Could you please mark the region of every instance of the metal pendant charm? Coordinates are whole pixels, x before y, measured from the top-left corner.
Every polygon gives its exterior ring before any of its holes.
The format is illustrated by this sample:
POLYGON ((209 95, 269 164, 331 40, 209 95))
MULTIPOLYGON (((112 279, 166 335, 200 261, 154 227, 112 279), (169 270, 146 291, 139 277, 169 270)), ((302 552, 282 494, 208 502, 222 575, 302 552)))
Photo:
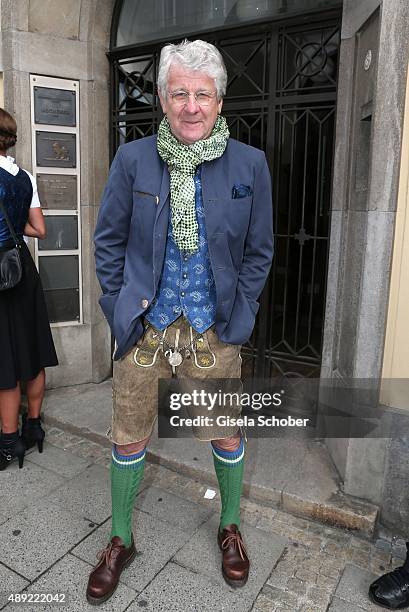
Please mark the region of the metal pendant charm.
POLYGON ((178 366, 182 363, 183 359, 182 355, 176 349, 175 351, 170 353, 168 357, 169 364, 174 367, 178 366))

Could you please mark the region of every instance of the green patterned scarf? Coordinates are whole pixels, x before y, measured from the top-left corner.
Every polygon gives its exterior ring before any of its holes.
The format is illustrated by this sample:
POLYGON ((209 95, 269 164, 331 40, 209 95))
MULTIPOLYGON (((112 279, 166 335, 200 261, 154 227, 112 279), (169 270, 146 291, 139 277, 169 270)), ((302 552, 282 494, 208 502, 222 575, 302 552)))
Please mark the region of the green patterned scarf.
POLYGON ((218 116, 211 134, 207 139, 200 140, 191 145, 186 145, 178 141, 172 133, 167 117, 162 120, 158 132, 157 147, 160 157, 168 164, 170 175, 170 199, 172 230, 174 239, 180 250, 191 252, 197 251, 198 245, 198 227, 196 219, 195 200, 195 188, 194 177, 197 166, 203 162, 212 160, 221 157, 225 150, 229 136, 229 132, 225 118, 218 116))

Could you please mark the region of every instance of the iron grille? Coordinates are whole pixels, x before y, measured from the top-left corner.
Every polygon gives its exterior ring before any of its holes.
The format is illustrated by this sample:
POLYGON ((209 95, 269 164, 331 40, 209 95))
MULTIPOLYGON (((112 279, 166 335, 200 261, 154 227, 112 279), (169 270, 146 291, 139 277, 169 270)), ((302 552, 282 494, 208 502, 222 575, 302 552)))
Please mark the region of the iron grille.
MULTIPOLYGON (((265 151, 272 175, 274 212, 275 255, 271 273, 262 295, 258 318, 252 337, 242 350, 244 376, 318 376, 320 368, 326 288, 329 233, 330 205, 340 22, 339 16, 324 20, 318 15, 312 20, 278 25, 272 24, 199 36, 216 44, 224 57, 229 77, 223 111, 233 137, 265 151)), ((156 133, 162 114, 155 87, 160 45, 136 48, 125 57, 112 55, 113 98, 112 103, 112 152, 122 143, 156 133)))

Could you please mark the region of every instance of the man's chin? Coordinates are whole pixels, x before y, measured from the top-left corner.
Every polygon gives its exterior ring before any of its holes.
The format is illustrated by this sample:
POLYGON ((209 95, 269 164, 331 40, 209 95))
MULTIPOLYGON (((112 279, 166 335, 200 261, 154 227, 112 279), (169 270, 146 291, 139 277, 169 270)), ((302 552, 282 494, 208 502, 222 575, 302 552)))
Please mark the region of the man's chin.
POLYGON ((183 131, 183 133, 181 133, 181 137, 180 140, 185 144, 189 145, 194 143, 201 139, 205 138, 205 133, 204 135, 203 129, 195 128, 191 128, 193 129, 188 129, 183 131))

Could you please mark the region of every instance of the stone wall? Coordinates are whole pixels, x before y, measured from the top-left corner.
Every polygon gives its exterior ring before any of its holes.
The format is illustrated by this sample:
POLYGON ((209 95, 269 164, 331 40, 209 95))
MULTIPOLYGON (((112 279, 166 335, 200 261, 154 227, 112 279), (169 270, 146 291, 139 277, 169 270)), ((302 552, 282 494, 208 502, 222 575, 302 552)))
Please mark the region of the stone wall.
POLYGON ((1 31, 3 54, 4 86, 5 107, 17 118, 19 134, 15 155, 20 166, 32 170, 29 74, 36 74, 80 80, 80 118, 81 180, 80 207, 82 230, 83 310, 83 324, 64 327, 53 327, 53 334, 61 366, 47 371, 48 387, 101 381, 110 374, 110 334, 97 302, 100 293, 94 270, 92 238, 99 203, 109 167, 109 65, 106 55, 108 49, 114 0, 17 0, 1 0, 1 31))
MULTIPOLYGON (((397 202, 409 42, 409 4, 404 0, 346 0, 344 4, 339 82, 334 171, 331 235, 322 371, 322 376, 328 378, 381 378, 389 293, 391 262, 397 202), (361 77, 357 71, 363 69, 357 54, 359 42, 370 20, 375 18, 379 10, 379 22, 374 89, 371 109, 370 146, 368 153, 368 182, 364 197, 355 197, 354 188, 356 181, 356 157, 359 153, 356 146, 355 103, 361 77)), ((383 518, 386 518, 388 503, 385 494, 389 471, 391 444, 387 439, 348 439, 328 439, 327 445, 344 482, 345 492, 371 501, 381 506, 383 518)), ((405 518, 407 527, 409 523, 409 513, 405 518)), ((394 496, 388 490, 389 501, 394 496)))

